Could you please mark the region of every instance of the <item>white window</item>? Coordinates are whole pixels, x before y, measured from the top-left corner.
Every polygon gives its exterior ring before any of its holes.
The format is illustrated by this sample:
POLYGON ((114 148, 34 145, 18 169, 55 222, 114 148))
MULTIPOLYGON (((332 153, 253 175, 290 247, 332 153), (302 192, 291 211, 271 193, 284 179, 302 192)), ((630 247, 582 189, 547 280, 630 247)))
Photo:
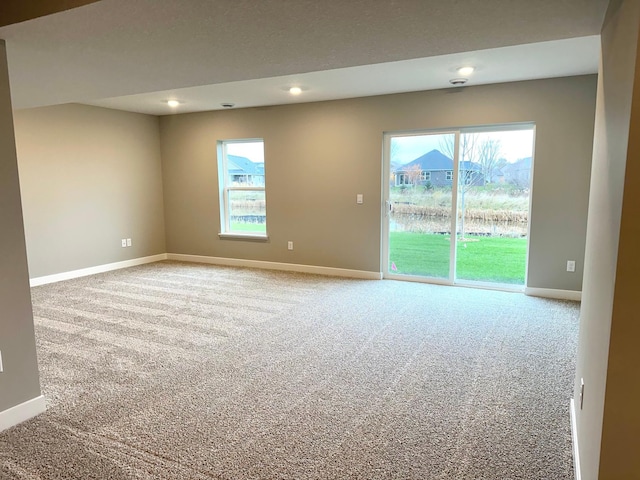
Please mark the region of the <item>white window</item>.
POLYGON ((220 203, 221 235, 232 235, 266 237, 266 210, 265 177, 264 144, 263 139, 244 139, 218 141, 218 168, 220 203))
POLYGON ((479 177, 479 172, 471 170, 464 170, 459 173, 463 174, 464 182, 466 185, 471 185, 475 180, 478 175, 479 177))
POLYGON ((409 176, 405 173, 398 173, 396 177, 396 185, 400 186, 405 185, 409 185, 410 181, 409 176))

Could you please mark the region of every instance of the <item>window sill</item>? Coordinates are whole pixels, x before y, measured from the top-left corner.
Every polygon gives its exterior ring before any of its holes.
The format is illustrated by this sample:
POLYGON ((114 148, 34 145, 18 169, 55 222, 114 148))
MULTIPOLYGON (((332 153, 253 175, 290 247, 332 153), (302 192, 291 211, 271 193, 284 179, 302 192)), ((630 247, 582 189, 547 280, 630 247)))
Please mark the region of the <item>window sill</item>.
POLYGON ((238 233, 227 233, 223 232, 218 234, 219 238, 222 240, 241 240, 262 242, 266 242, 270 239, 267 234, 251 233, 246 234, 238 233))

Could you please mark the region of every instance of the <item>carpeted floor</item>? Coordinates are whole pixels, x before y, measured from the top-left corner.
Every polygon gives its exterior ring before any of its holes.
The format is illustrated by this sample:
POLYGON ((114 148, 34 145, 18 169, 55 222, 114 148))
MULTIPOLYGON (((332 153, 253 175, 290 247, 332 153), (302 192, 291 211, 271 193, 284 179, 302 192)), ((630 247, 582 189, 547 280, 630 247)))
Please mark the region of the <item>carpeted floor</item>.
POLYGON ((0 479, 572 479, 569 414, 579 314, 578 304, 527 297, 521 294, 390 281, 362 281, 277 272, 163 262, 40 287, 32 289, 41 377, 49 411, 0 435, 0 479))

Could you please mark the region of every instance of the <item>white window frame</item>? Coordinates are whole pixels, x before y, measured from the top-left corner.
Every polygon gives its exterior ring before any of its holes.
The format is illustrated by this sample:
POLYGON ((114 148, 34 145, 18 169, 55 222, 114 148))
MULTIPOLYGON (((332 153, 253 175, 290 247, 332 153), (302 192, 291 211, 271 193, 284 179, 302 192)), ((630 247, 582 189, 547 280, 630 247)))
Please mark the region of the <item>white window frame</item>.
POLYGON ((396 186, 405 186, 410 184, 408 175, 406 172, 402 171, 397 174, 397 181, 396 186))
MULTIPOLYGON (((266 208, 266 167, 265 169, 263 186, 241 186, 231 185, 228 173, 227 145, 231 144, 246 143, 254 143, 261 142, 264 150, 264 139, 260 138, 248 138, 246 139, 220 140, 217 143, 218 177, 219 189, 220 221, 220 229, 219 238, 226 238, 267 240, 268 236, 265 227, 265 232, 236 232, 231 230, 229 197, 231 191, 254 191, 265 192, 265 210, 266 208)), ((265 212, 265 225, 267 221, 265 212)))

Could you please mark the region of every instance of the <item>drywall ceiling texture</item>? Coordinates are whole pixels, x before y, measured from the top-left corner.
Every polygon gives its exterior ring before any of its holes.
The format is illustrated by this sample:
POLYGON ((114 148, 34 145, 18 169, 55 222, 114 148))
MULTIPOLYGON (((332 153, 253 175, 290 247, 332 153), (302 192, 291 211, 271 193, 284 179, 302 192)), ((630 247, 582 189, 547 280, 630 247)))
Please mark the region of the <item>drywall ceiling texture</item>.
POLYGON ((638 405, 640 390, 640 351, 637 344, 640 337, 640 325, 638 321, 638 270, 640 266, 638 251, 638 222, 640 199, 640 167, 637 162, 640 152, 640 66, 639 48, 640 3, 636 0, 613 0, 602 31, 602 63, 599 78, 591 189, 587 235, 585 272, 574 398, 579 399, 581 377, 585 385, 584 407, 576 411, 582 476, 583 480, 640 478, 640 419, 638 405))
POLYGON ((73 102, 81 103, 99 99, 166 90, 396 61, 483 49, 594 35, 598 35, 608 0, 488 0, 484 1, 398 0, 353 0, 349 1, 285 0, 105 0, 82 7, 0 29, 0 38, 7 39, 15 108, 22 108, 73 102))
POLYGON ((581 290, 595 102, 596 77, 586 76, 374 97, 297 105, 200 113, 161 117, 161 131, 166 230, 168 252, 303 264, 380 272, 382 147, 383 132, 519 122, 536 122, 536 139, 528 282, 529 287, 581 290), (239 138, 264 138, 265 144, 268 243, 219 239, 219 206, 217 188, 216 141, 239 138), (577 273, 566 273, 566 259, 577 259, 577 273), (356 193, 364 194, 364 205, 356 205, 356 193), (295 251, 287 251, 288 240, 294 241, 295 251))
POLYGON ((33 321, 26 253, 13 125, 5 47, 4 42, 0 39, 0 224, 1 228, 0 241, 0 346, 3 358, 4 373, 0 373, 0 412, 40 396, 39 377, 36 356, 33 321))
POLYGON ((32 278, 165 253, 164 220, 158 118, 144 115, 80 105, 65 105, 15 111, 16 136, 30 273, 32 278), (132 247, 121 248, 121 238, 132 238, 132 247))
POLYGON ((236 108, 241 108, 310 102, 449 88, 451 78, 458 76, 457 69, 462 65, 472 65, 476 67, 467 86, 591 74, 597 73, 600 48, 600 35, 543 42, 391 62, 304 73, 145 93, 85 102, 94 105, 155 115, 165 115, 171 113, 187 113, 225 109, 221 105, 226 102, 234 103, 236 108), (300 86, 304 91, 297 97, 288 92, 290 86, 300 86), (177 108, 171 108, 166 104, 168 99, 177 99, 180 103, 177 108))

